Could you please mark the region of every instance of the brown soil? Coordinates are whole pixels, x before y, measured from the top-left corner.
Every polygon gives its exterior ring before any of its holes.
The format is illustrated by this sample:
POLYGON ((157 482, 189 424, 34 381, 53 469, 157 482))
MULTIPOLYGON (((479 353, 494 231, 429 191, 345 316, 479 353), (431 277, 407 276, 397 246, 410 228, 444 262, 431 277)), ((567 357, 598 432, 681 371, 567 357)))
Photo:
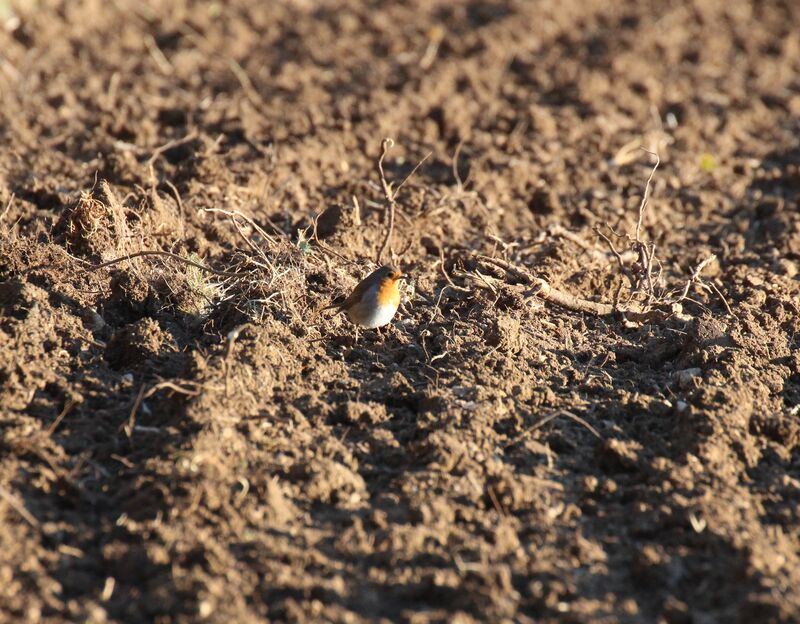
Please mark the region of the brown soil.
POLYGON ((51 1, 0 4, 0 562, 0 619, 7 621, 250 621, 787 622, 800 620, 800 9, 795 0, 672 2, 627 0, 376 2, 154 2, 51 1), (623 277, 594 226, 632 234, 652 159, 638 145, 660 154, 641 238, 656 243, 656 315, 640 318, 577 312, 545 302, 523 279, 477 259, 476 253, 501 258, 575 297, 611 304, 623 277), (377 162, 384 136, 396 140, 386 159, 386 177, 396 186, 427 153, 432 154, 400 191, 392 246, 398 265, 414 277, 401 310, 388 331, 355 333, 344 317, 319 312, 370 270, 386 229, 377 162), (96 270, 87 267, 144 250, 164 250, 238 276, 213 274, 166 256, 141 256, 96 270), (681 306, 660 305, 713 253, 681 306), (241 211, 253 225, 207 209, 241 211), (312 219, 327 209, 313 238, 312 219))

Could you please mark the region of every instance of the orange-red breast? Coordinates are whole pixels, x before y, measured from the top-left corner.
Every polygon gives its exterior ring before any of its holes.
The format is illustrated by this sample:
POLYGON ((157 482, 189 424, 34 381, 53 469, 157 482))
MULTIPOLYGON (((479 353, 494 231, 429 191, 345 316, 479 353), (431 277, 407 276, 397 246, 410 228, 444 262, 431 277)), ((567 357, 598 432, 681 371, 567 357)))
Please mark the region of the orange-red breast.
POLYGON ((386 265, 374 271, 360 282, 346 299, 342 302, 328 307, 335 307, 345 312, 350 320, 357 325, 369 328, 377 328, 388 324, 396 314, 400 301, 400 283, 406 276, 393 267, 386 265))

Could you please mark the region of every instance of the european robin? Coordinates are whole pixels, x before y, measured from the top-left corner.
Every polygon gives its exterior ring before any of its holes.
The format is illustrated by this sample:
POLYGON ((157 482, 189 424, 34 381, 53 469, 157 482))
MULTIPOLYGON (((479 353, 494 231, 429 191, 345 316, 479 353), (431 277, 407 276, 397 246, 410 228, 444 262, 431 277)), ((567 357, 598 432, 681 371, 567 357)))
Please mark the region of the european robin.
POLYGON ((391 266, 385 265, 374 271, 360 282, 343 302, 329 306, 324 309, 335 308, 345 312, 348 317, 354 324, 367 328, 377 328, 388 324, 396 314, 400 301, 400 282, 407 276, 391 266))

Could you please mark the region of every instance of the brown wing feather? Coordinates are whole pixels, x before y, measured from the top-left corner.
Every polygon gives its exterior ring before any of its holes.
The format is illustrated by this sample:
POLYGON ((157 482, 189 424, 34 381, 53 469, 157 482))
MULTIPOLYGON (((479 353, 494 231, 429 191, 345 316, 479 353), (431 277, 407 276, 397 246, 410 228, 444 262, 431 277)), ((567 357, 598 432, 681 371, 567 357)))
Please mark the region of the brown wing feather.
POLYGON ((339 303, 332 304, 323 309, 339 308, 341 310, 347 309, 359 301, 360 301, 363 295, 373 284, 375 272, 373 272, 359 283, 345 300, 339 303))

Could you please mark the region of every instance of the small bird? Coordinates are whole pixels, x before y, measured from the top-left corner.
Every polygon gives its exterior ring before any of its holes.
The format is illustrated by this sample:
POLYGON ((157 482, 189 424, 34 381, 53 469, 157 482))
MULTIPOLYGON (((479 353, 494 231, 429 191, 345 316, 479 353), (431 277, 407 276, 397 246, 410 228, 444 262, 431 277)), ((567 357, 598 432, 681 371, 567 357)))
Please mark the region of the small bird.
POLYGON ((391 266, 385 265, 374 271, 360 282, 343 302, 331 305, 323 309, 337 308, 345 313, 354 324, 367 328, 379 328, 389 323, 395 315, 400 303, 400 282, 408 277, 391 266))

